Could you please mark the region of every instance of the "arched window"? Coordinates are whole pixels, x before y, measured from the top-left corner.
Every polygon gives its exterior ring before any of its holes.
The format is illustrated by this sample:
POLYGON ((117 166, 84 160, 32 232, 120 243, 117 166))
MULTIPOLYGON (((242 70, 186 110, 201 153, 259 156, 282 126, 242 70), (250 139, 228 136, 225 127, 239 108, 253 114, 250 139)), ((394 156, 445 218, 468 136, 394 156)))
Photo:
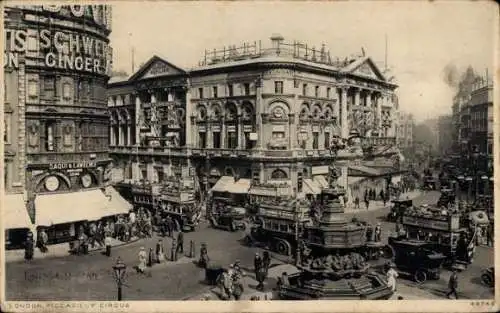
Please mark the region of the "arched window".
POLYGON ((207 116, 207 112, 205 107, 201 106, 199 106, 197 110, 198 119, 203 121, 204 120, 205 120, 207 116))
POLYGON ((279 179, 277 180, 287 179, 288 177, 287 173, 284 171, 280 169, 276 169, 278 170, 274 170, 271 175, 271 179, 279 179))
POLYGON ((316 105, 315 107, 314 105, 313 112, 313 118, 318 119, 316 118, 320 118, 321 114, 321 109, 320 107, 316 105))
POLYGON ((237 115, 237 111, 236 107, 233 103, 229 103, 226 107, 226 119, 228 120, 232 120, 236 119, 237 115))

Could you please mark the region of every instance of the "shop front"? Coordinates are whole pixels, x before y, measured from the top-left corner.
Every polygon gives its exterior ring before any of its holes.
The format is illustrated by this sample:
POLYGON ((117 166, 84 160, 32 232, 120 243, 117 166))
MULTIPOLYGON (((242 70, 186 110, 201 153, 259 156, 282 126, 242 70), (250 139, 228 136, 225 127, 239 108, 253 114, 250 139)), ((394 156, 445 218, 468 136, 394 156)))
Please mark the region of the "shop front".
POLYGON ((49 237, 49 244, 72 241, 74 239, 80 226, 84 225, 87 222, 97 221, 108 218, 112 219, 116 216, 122 214, 127 214, 132 209, 132 205, 122 198, 118 192, 112 187, 94 189, 76 192, 64 193, 40 194, 35 198, 35 219, 38 232, 43 228, 49 237))
POLYGON ((4 197, 4 201, 3 205, 4 209, 4 214, 2 218, 5 231, 5 247, 8 249, 18 249, 24 247, 24 241, 26 240, 28 231, 35 229, 29 217, 26 207, 26 202, 23 194, 6 194, 4 197))

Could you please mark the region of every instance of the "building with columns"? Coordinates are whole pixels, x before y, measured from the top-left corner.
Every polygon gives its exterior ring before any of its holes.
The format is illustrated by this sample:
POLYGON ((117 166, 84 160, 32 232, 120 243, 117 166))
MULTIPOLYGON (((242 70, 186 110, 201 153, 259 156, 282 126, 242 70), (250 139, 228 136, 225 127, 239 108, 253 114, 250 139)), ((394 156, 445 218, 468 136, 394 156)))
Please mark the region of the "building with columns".
POLYGON ((121 210, 116 201, 119 196, 111 198, 112 188, 108 186, 111 167, 108 151, 108 137, 109 121, 107 105, 106 88, 112 53, 108 38, 111 31, 111 8, 107 6, 40 6, 10 6, 5 8, 5 61, 4 140, 5 215, 2 221, 7 234, 6 246, 16 246, 25 241, 27 229, 32 230, 35 236, 40 227, 46 228, 50 242, 69 240, 76 235, 79 223, 117 214, 121 210), (83 41, 92 42, 97 49, 90 51, 83 45, 83 41))
MULTIPOLYGON (((208 190, 250 194, 252 188, 265 185, 288 185, 293 196, 317 195, 325 186, 328 169, 334 159, 329 147, 333 139, 360 135, 363 145, 395 145, 395 122, 394 90, 398 87, 387 80, 372 60, 365 55, 340 61, 333 59, 324 47, 316 49, 297 42, 287 43, 278 35, 271 39, 271 47, 265 49, 260 42, 205 52, 204 58, 197 67, 184 71, 165 60, 155 56, 129 78, 108 84, 108 95, 111 118, 111 152, 117 166, 118 177, 132 181, 147 180, 157 184, 175 172, 193 176, 200 191, 207 194, 208 190), (126 136, 135 128, 135 139, 125 140, 126 136), (148 93, 137 101, 140 92, 148 93)), ((349 162, 363 158, 359 150, 345 150, 338 152, 336 159, 341 173, 340 184, 347 187, 349 162)))

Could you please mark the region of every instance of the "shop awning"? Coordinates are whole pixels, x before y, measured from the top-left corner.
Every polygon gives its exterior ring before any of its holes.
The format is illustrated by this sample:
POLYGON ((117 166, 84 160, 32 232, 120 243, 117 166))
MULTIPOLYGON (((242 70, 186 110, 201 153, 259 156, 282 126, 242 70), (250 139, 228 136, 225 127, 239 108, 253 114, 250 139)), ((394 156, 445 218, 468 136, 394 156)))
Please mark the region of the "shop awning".
POLYGON ((231 176, 222 176, 217 182, 211 189, 212 192, 228 192, 228 190, 229 186, 234 184, 234 178, 231 176))
POLYGON ((320 194, 322 189, 317 183, 310 179, 304 179, 303 190, 303 191, 305 194, 316 195, 320 194))
POLYGON ((23 194, 5 194, 4 198, 3 207, 2 205, 4 214, 2 217, 4 229, 30 229, 32 226, 32 224, 28 214, 23 196, 23 194))
POLYGON ((367 177, 353 176, 348 176, 348 185, 352 185, 357 183, 365 179, 367 177))
POLYGON ((106 204, 106 210, 103 211, 102 217, 124 214, 128 214, 133 207, 133 205, 123 198, 119 193, 114 187, 107 187, 105 191, 105 195, 109 201, 106 204))
POLYGON ((239 180, 233 183, 228 185, 227 191, 234 194, 247 194, 250 188, 251 184, 251 180, 249 179, 239 179, 239 180))
POLYGON ((91 221, 101 219, 106 213, 109 200, 100 189, 66 193, 39 195, 35 198, 36 224, 40 226, 48 226, 87 220, 91 221))
POLYGON ((313 179, 322 189, 330 187, 329 186, 328 181, 326 179, 323 175, 317 175, 313 177, 313 179))

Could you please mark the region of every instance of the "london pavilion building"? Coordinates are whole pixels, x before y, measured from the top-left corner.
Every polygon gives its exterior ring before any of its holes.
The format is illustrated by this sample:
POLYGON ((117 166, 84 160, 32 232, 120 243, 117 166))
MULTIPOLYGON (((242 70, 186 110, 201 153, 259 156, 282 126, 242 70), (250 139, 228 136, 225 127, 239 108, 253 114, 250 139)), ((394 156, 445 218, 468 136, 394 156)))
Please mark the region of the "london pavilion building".
MULTIPOLYGON (((241 194, 251 193, 274 186, 286 186, 290 195, 299 197, 318 194, 327 184, 328 167, 335 160, 329 146, 333 138, 346 138, 359 133, 363 145, 371 145, 372 168, 363 164, 363 154, 351 149, 340 151, 335 159, 336 164, 341 170, 340 184, 349 188, 348 176, 352 174, 357 185, 364 179, 386 183, 386 177, 397 174, 393 162, 374 162, 378 159, 390 159, 395 153, 395 119, 397 107, 394 92, 397 86, 389 81, 371 59, 366 56, 334 60, 324 47, 316 49, 297 42, 285 43, 281 36, 272 36, 270 48, 263 48, 260 42, 205 52, 203 60, 193 69, 183 70, 156 55, 129 78, 113 78, 108 87, 108 96, 111 118, 111 151, 119 181, 126 184, 157 184, 182 178, 202 194, 214 191, 241 194)), ((146 199, 139 195, 135 201, 154 205, 154 196, 146 199)))
POLYGON ((17 246, 25 240, 27 231, 32 230, 35 236, 39 227, 46 227, 50 242, 64 241, 72 238, 79 223, 127 212, 131 207, 109 186, 111 165, 108 151, 109 123, 106 92, 112 52, 108 38, 111 31, 111 7, 98 5, 74 6, 45 5, 41 6, 10 6, 4 8, 5 28, 5 62, 4 137, 4 167, 5 195, 1 204, 5 213, 2 217, 7 246, 17 246))

